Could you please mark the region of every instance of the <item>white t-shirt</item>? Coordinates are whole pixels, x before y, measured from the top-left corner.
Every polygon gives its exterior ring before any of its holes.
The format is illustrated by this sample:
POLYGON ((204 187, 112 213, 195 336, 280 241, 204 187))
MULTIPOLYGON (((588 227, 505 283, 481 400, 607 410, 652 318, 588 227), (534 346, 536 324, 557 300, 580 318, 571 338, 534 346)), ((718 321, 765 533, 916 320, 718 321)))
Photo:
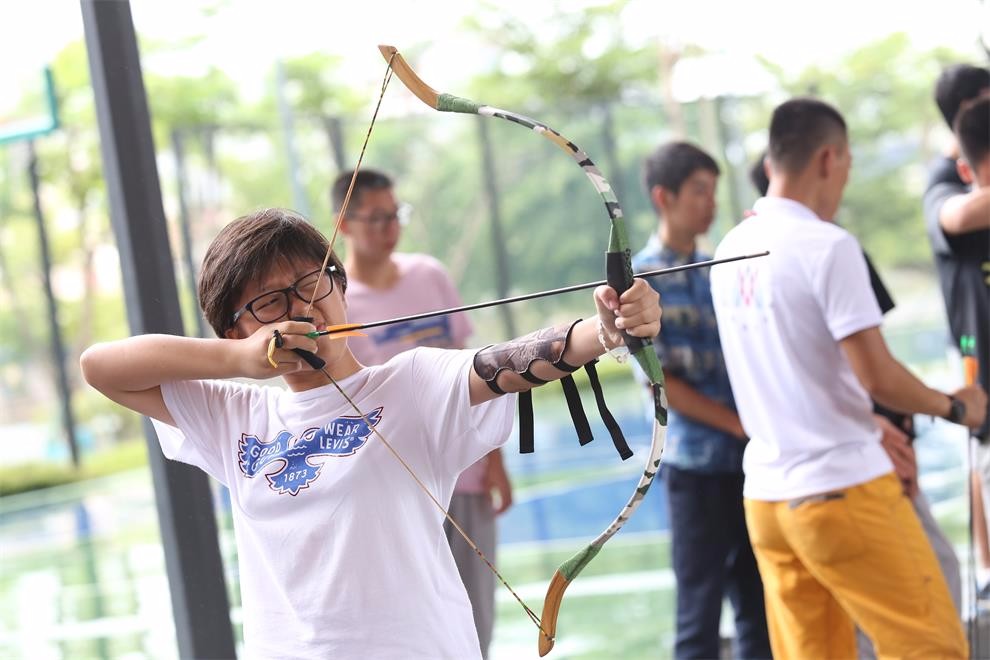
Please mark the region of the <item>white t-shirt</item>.
MULTIPOLYGON (((444 266, 433 256, 417 253, 394 253, 390 256, 398 268, 399 276, 395 285, 387 289, 372 288, 357 280, 349 280, 346 292, 348 322, 361 323, 412 315, 460 306, 462 301, 444 266)), ((350 338, 348 345, 356 359, 364 365, 381 365, 401 352, 420 346, 429 346, 443 348, 458 348, 464 346, 473 329, 466 312, 394 324, 365 330, 367 338, 350 338)), ((488 461, 485 457, 464 470, 457 482, 454 492, 477 494, 485 493, 484 480, 488 461)))
MULTIPOLYGON (((443 515, 377 436, 330 384, 303 392, 229 381, 186 381, 162 385, 163 398, 178 427, 155 422, 165 456, 200 467, 229 488, 239 559, 246 653, 252 658, 478 658, 480 653, 471 607, 442 529, 443 515)), ((424 348, 403 353, 383 366, 364 368, 339 384, 444 507, 448 506, 458 473, 505 441, 512 426, 514 395, 472 407, 469 403, 468 377, 473 353, 424 348)))
POLYGON ((821 219, 800 203, 785 198, 761 198, 754 206, 755 214, 732 229, 719 244, 715 257, 720 258, 769 250, 770 256, 712 267, 711 286, 723 352, 741 421, 750 439, 744 455, 745 497, 776 502, 855 485, 892 471, 892 464, 880 444, 880 433, 872 416, 872 403, 837 342, 861 330, 880 326, 882 316, 872 291, 861 247, 847 231, 821 219))

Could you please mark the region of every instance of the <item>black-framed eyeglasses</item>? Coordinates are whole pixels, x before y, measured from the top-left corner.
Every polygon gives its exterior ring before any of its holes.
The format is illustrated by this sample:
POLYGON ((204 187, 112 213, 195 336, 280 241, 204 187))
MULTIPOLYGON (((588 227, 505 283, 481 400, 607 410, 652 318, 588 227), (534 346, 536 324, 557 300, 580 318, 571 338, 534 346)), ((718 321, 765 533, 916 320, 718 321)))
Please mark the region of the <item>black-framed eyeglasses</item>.
POLYGON ((397 207, 396 211, 391 213, 377 212, 369 214, 352 214, 348 213, 346 217, 352 221, 366 223, 370 228, 380 230, 385 228, 393 222, 397 222, 401 226, 406 226, 411 218, 413 209, 411 205, 407 203, 402 203, 397 207))
POLYGON ((301 277, 288 287, 266 292, 251 300, 233 314, 231 322, 232 327, 246 313, 250 313, 258 322, 263 324, 272 323, 287 315, 291 307, 290 293, 307 303, 324 299, 332 293, 334 284, 334 273, 338 272, 335 265, 328 265, 324 271, 318 269, 301 277))

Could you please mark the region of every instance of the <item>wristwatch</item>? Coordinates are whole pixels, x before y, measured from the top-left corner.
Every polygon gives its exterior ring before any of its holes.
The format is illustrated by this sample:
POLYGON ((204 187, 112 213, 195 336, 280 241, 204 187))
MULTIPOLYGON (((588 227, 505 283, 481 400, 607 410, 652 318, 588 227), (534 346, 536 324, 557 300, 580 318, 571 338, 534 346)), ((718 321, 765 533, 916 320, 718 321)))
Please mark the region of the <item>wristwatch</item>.
POLYGON ((966 414, 966 406, 964 402, 948 394, 950 402, 950 408, 948 413, 943 418, 953 423, 961 424, 966 414))

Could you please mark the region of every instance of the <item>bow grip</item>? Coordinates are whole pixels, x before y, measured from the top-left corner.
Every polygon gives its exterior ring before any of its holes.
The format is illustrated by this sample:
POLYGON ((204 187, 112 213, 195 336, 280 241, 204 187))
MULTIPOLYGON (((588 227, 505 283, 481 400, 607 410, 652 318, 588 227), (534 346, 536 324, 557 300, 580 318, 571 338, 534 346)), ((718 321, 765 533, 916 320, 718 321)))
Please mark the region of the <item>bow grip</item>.
MULTIPOLYGON (((606 277, 608 285, 616 291, 619 296, 631 287, 633 282, 633 275, 627 251, 625 252, 606 252, 606 277)), ((635 354, 644 347, 652 343, 650 340, 632 336, 623 330, 622 335, 625 344, 631 353, 635 354)))

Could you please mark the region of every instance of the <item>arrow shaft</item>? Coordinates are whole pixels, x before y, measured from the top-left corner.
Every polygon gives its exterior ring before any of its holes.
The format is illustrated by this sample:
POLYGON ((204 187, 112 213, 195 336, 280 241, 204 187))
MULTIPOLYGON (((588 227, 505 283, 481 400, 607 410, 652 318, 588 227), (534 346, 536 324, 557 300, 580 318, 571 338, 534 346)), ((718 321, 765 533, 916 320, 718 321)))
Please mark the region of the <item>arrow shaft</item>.
MULTIPOLYGON (((361 324, 349 324, 345 327, 306 334, 310 338, 350 331, 367 329, 439 316, 528 300, 593 288, 606 284, 606 280, 596 281, 495 300, 477 303, 451 308, 361 324)), ((736 261, 766 256, 770 253, 765 251, 760 253, 730 257, 716 260, 711 260, 644 272, 635 275, 636 279, 663 275, 736 261)))

